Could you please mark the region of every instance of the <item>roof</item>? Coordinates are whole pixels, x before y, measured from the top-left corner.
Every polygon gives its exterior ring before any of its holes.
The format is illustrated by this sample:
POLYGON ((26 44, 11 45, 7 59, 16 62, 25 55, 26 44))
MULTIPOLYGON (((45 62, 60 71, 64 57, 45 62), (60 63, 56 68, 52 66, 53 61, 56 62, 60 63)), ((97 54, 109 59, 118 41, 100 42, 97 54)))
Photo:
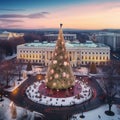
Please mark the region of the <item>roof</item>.
MULTIPOLYGON (((99 47, 97 48, 103 47, 105 47, 110 48, 104 44, 98 43, 97 44, 92 42, 81 43, 77 43, 73 42, 75 43, 67 42, 65 44, 67 48, 71 48, 80 47, 95 48, 96 48, 99 47)), ((57 44, 55 42, 49 43, 46 41, 45 41, 41 43, 40 42, 38 43, 34 42, 36 43, 26 43, 18 46, 23 47, 21 46, 28 47, 53 47, 57 44)))

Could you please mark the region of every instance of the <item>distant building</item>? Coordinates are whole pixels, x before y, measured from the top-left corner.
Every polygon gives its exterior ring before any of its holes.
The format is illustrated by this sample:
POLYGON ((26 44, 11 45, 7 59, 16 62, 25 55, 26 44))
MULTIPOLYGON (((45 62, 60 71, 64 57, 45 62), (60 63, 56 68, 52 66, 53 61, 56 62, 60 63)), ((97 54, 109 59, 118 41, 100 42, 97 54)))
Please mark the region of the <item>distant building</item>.
POLYGON ((95 34, 93 35, 94 39, 92 39, 98 42, 103 43, 109 46, 110 46, 113 51, 120 50, 120 34, 118 33, 105 32, 101 32, 97 34, 95 34))
MULTIPOLYGON (((103 44, 97 43, 99 44, 96 44, 91 41, 87 41, 87 42, 83 44, 84 43, 78 43, 77 41, 73 43, 67 42, 66 43, 66 47, 71 65, 77 67, 75 66, 82 65, 87 65, 93 63, 93 62, 98 65, 103 64, 107 64, 110 59, 110 47, 107 46, 103 44)), ((21 60, 26 63, 30 61, 32 63, 40 63, 46 65, 47 67, 49 63, 52 58, 53 52, 55 48, 55 44, 54 42, 52 43, 44 42, 42 43, 28 43, 20 45, 17 46, 17 59, 21 60)))
MULTIPOLYGON (((58 36, 58 34, 47 34, 43 35, 45 36, 47 40, 52 41, 53 41, 57 40, 58 36)), ((64 38, 65 40, 69 40, 72 41, 77 39, 77 38, 76 34, 64 34, 64 38)))
POLYGON ((25 36, 24 35, 24 33, 16 33, 4 31, 5 32, 0 33, 0 40, 8 40, 12 38, 21 37, 25 36))

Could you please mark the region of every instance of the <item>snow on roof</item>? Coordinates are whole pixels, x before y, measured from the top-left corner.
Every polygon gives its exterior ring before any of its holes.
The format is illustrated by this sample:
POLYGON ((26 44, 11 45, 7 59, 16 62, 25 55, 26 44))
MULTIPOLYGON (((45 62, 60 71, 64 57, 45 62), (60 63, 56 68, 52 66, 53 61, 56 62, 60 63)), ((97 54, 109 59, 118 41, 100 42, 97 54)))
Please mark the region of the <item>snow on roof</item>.
MULTIPOLYGON (((103 47, 109 47, 105 45, 100 43, 95 43, 91 41, 87 41, 86 43, 82 43, 74 42, 74 43, 66 41, 68 42, 65 43, 66 47, 70 48, 77 47, 86 47, 90 48, 103 47)), ((38 43, 26 43, 18 46, 22 47, 20 46, 33 47, 53 47, 57 44, 55 42, 47 43, 49 42, 45 41, 41 43, 40 42, 38 43)))

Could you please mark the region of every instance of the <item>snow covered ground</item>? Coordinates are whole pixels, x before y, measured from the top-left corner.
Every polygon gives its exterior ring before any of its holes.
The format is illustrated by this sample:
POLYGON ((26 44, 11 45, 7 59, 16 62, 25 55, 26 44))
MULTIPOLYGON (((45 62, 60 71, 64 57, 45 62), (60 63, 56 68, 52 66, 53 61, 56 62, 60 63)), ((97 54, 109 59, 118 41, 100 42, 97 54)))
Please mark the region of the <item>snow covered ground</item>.
POLYGON ((5 60, 9 60, 16 57, 18 55, 14 54, 11 56, 9 56, 5 57, 5 60))
POLYGON ((34 120, 34 116, 33 113, 23 108, 16 106, 16 108, 17 114, 16 119, 12 119, 12 117, 10 105, 11 101, 9 99, 5 98, 4 97, 4 101, 0 102, 0 120, 34 120))
MULTIPOLYGON (((85 118, 83 119, 80 118, 81 112, 80 114, 76 114, 71 117, 70 120, 120 120, 120 104, 119 106, 117 105, 113 105, 112 107, 112 111, 116 114, 113 116, 108 116, 103 112, 107 110, 108 110, 108 105, 104 105, 96 109, 86 112, 82 113, 85 115, 85 118)), ((11 101, 9 99, 5 98, 4 97, 4 101, 0 102, 0 120, 34 120, 34 114, 35 116, 36 112, 30 112, 30 111, 20 107, 16 106, 17 114, 17 115, 16 119, 12 119, 11 116, 11 112, 10 105, 11 101), (27 113, 27 117, 26 115, 27 113)), ((40 115, 42 115, 41 113, 40 115)))
POLYGON ((14 77, 14 79, 10 82, 12 82, 11 85, 11 87, 7 89, 4 90, 7 91, 11 92, 21 85, 27 78, 28 77, 25 78, 21 77, 21 81, 18 81, 19 78, 18 77, 14 77))
POLYGON ((58 98, 46 96, 42 94, 40 94, 39 90, 39 86, 45 81, 42 81, 36 82, 30 86, 26 89, 26 93, 29 99, 31 99, 31 100, 40 104, 55 106, 71 106, 71 105, 83 103, 85 101, 86 101, 91 98, 92 94, 91 88, 81 81, 77 81, 76 79, 76 82, 79 82, 81 89, 81 90, 79 94, 80 98, 76 98, 76 96, 74 96, 63 98, 58 98))
POLYGON ((72 116, 70 120, 120 120, 120 104, 119 106, 117 105, 113 105, 112 107, 112 111, 116 114, 113 116, 108 116, 104 113, 107 109, 108 111, 108 105, 104 105, 96 109, 92 110, 88 112, 84 112, 83 115, 86 117, 84 118, 80 118, 80 115, 82 114, 77 114, 72 116))

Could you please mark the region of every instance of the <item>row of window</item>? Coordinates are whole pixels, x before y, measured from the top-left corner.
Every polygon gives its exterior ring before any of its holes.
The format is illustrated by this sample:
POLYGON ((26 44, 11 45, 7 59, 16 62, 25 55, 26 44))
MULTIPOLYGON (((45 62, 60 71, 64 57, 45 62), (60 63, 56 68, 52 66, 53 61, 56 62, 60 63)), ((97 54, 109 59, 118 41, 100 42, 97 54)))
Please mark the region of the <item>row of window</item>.
MULTIPOLYGON (((110 58, 107 56, 82 56, 82 59, 88 60, 86 59, 93 60, 107 60, 110 58)), ((43 58, 44 60, 45 56, 45 55, 42 56, 38 54, 36 55, 32 54, 34 55, 26 54, 20 54, 20 56, 18 57, 23 58, 34 58, 32 59, 37 58, 35 59, 43 58)), ((52 55, 51 53, 49 57, 47 53, 47 58, 48 60, 50 56, 50 59, 52 55)), ((71 62, 72 59, 72 56, 70 54, 69 58, 71 62)), ((80 60, 79 56, 78 58, 77 56, 77 60, 80 60)), ((73 60, 75 60, 75 56, 74 55, 73 60)))
POLYGON ((90 59, 88 60, 108 60, 109 59, 108 56, 82 56, 82 59, 86 60, 90 59))
POLYGON ((22 58, 43 58, 44 60, 45 56, 43 55, 44 56, 38 55, 30 55, 26 54, 25 56, 24 54, 22 55, 21 53, 19 57, 22 58))
POLYGON ((40 60, 29 60, 21 59, 22 62, 29 62, 29 61, 33 63, 44 63, 44 61, 40 60))
MULTIPOLYGON (((29 61, 33 63, 39 63, 48 65, 50 63, 46 62, 46 64, 44 61, 38 60, 22 60, 22 62, 29 62, 29 61)), ((93 62, 91 61, 92 62, 85 61, 83 61, 79 64, 84 65, 92 64, 93 62)), ((96 65, 100 65, 107 64, 107 62, 94 62, 96 65)), ((77 66, 78 63, 74 64, 76 63, 70 65, 75 66, 77 66)))
MULTIPOLYGON (((93 62, 83 61, 80 63, 83 65, 89 65, 93 63, 93 62)), ((94 62, 96 65, 103 65, 107 64, 107 62, 94 62)))
POLYGON ((109 52, 82 52, 82 54, 109 54, 109 52))
MULTIPOLYGON (((20 50, 20 53, 45 53, 45 51, 30 51, 20 50)), ((109 54, 109 52, 82 52, 82 54, 109 54)), ((70 54, 74 53, 75 55, 75 51, 71 52, 72 51, 68 51, 69 55, 70 54)), ((46 51, 52 53, 54 52, 52 51, 46 51)), ((77 52, 77 54, 80 54, 80 52, 77 52)))
POLYGON ((29 51, 21 50, 18 52, 23 53, 44 53, 46 51, 29 51))

